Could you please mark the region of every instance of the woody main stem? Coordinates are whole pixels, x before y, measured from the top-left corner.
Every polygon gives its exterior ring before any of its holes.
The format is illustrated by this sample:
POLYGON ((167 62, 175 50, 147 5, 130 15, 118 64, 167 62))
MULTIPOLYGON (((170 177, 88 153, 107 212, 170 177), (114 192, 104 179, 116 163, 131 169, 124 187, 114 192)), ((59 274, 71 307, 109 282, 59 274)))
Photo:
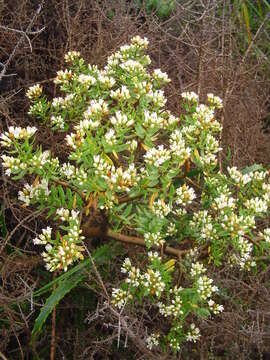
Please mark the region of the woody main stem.
MULTIPOLYGON (((115 232, 109 228, 105 228, 101 226, 90 226, 86 223, 82 228, 84 236, 89 238, 93 237, 108 238, 112 239, 129 244, 134 245, 143 246, 141 247, 146 247, 146 245, 144 239, 139 237, 127 235, 115 232)), ((185 254, 189 252, 189 250, 184 250, 176 249, 172 247, 168 246, 164 246, 164 249, 159 246, 154 246, 155 250, 160 250, 169 255, 172 255, 178 258, 182 257, 185 254)))

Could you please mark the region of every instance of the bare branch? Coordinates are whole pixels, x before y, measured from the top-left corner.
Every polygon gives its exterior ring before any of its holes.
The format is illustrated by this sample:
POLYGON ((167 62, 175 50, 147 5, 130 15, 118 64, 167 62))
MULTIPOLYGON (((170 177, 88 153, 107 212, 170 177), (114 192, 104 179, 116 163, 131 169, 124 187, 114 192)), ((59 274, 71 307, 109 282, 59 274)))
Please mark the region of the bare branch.
POLYGON ((32 53, 32 47, 31 42, 28 36, 28 35, 35 34, 42 32, 45 28, 45 27, 37 31, 32 31, 31 29, 40 13, 42 8, 44 4, 44 0, 42 0, 37 9, 32 19, 27 27, 25 31, 14 29, 7 27, 1 25, 0 27, 5 30, 13 31, 21 34, 21 36, 14 48, 5 64, 1 64, 2 68, 2 70, 0 74, 0 82, 5 75, 7 77, 6 72, 17 50, 22 43, 24 39, 25 38, 26 38, 29 44, 32 53))

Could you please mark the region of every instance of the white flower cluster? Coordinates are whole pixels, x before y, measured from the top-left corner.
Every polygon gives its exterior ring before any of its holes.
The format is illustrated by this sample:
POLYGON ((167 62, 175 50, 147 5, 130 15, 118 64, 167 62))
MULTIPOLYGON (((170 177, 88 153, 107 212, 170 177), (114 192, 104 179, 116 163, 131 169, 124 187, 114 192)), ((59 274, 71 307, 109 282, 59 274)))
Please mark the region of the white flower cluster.
POLYGON ((221 226, 222 226, 224 230, 232 232, 231 233, 232 237, 234 237, 238 235, 244 235, 248 230, 255 229, 256 227, 255 221, 255 217, 250 215, 240 215, 240 216, 234 213, 229 213, 231 214, 220 214, 222 215, 221 222, 221 226))
POLYGON ((224 311, 224 309, 223 305, 222 305, 215 303, 211 298, 208 302, 209 309, 216 315, 224 311))
POLYGON ((256 262, 252 260, 253 245, 247 240, 240 236, 238 239, 237 243, 236 248, 239 252, 239 254, 234 254, 229 258, 229 262, 234 265, 235 265, 239 266, 243 271, 243 269, 250 270, 250 268, 256 266, 256 262))
POLYGON ((184 99, 191 102, 197 103, 199 99, 198 95, 194 92, 183 92, 181 95, 183 98, 184 99))
POLYGON ((75 98, 75 94, 71 94, 73 93, 66 95, 65 98, 61 97, 59 97, 53 98, 52 105, 51 103, 52 108, 54 108, 58 110, 61 109, 65 109, 72 105, 72 103, 75 98))
POLYGON ((33 239, 34 246, 35 245, 46 245, 50 243, 51 242, 52 228, 50 227, 46 227, 48 228, 42 229, 42 234, 41 234, 37 237, 33 239))
POLYGON ((160 108, 164 107, 167 101, 166 97, 164 95, 164 91, 162 90, 158 90, 154 91, 150 91, 146 94, 146 98, 156 106, 160 108))
POLYGON ((97 115, 100 119, 101 118, 109 113, 109 110, 107 102, 102 99, 98 99, 100 100, 92 100, 90 101, 90 105, 84 113, 85 118, 88 119, 92 119, 94 116, 96 119, 97 115))
POLYGON ((151 209, 157 217, 162 218, 166 217, 171 211, 171 209, 170 205, 166 204, 164 200, 163 199, 159 199, 153 203, 151 209))
POLYGON ((121 111, 116 111, 115 115, 110 118, 111 124, 116 128, 130 127, 131 126, 134 124, 134 119, 130 118, 130 120, 127 115, 122 113, 121 111))
POLYGON ((229 196, 226 194, 220 194, 219 196, 214 199, 212 206, 213 209, 218 210, 222 212, 225 212, 223 211, 229 209, 233 209, 236 207, 234 198, 229 196))
POLYGON ((101 176, 105 180, 106 180, 108 184, 111 189, 115 188, 115 191, 125 191, 129 192, 131 187, 137 184, 137 183, 140 178, 136 171, 134 163, 129 164, 129 167, 125 170, 121 167, 117 168, 113 165, 109 164, 109 162, 105 159, 99 155, 95 155, 94 158, 93 166, 95 169, 95 174, 101 176))
POLYGON ((185 184, 178 188, 177 188, 176 192, 177 196, 176 201, 175 201, 177 205, 186 206, 186 205, 191 203, 196 197, 196 196, 195 192, 193 188, 188 186, 188 185, 185 184))
POLYGON ((254 197, 256 198, 248 199, 244 204, 246 207, 248 209, 254 213, 254 215, 260 215, 267 212, 268 210, 268 205, 267 201, 259 197, 254 197))
POLYGON ((64 71, 62 70, 57 71, 57 76, 54 80, 54 83, 57 84, 68 84, 72 79, 72 77, 73 75, 71 70, 65 69, 64 71))
POLYGON ((171 81, 168 77, 168 75, 164 72, 163 72, 159 69, 155 69, 153 72, 152 77, 156 80, 163 83, 169 83, 171 81))
POLYGON ((260 232, 260 237, 261 235, 266 243, 270 243, 270 228, 266 228, 266 230, 265 228, 263 232, 264 233, 260 232))
POLYGON ((173 296, 174 297, 170 300, 170 304, 166 305, 160 302, 158 304, 159 308, 159 312, 165 317, 171 317, 175 319, 180 318, 183 313, 182 305, 182 301, 180 293, 182 289, 182 288, 173 287, 175 288, 170 290, 170 291, 173 296))
POLYGON ((99 71, 98 74, 98 80, 101 86, 105 88, 103 89, 110 89, 116 84, 116 80, 111 76, 108 76, 106 71, 99 71))
POLYGON ((213 285, 212 286, 213 280, 209 278, 205 275, 203 275, 206 271, 205 267, 201 264, 202 263, 197 262, 192 264, 191 269, 191 276, 196 279, 195 280, 195 284, 197 288, 197 291, 199 295, 202 300, 206 300, 210 298, 213 293, 218 292, 218 290, 217 286, 213 285))
POLYGON ((214 280, 209 278, 205 275, 201 276, 200 276, 197 281, 197 291, 199 295, 202 300, 206 300, 210 298, 214 292, 217 292, 218 290, 217 286, 213 285, 212 286, 213 281, 214 280))
POLYGON ((139 179, 134 163, 131 163, 127 169, 123 171, 122 167, 115 169, 113 165, 111 168, 111 173, 108 180, 111 187, 118 191, 125 191, 129 192, 131 187, 137 184, 137 182, 139 179))
POLYGON ((81 167, 82 168, 78 168, 73 165, 69 163, 63 163, 59 169, 59 173, 63 176, 70 180, 72 180, 79 184, 81 187, 87 180, 87 172, 81 167))
POLYGON ((120 89, 119 87, 116 91, 112 90, 111 90, 110 94, 111 98, 121 102, 121 101, 125 101, 129 99, 131 95, 130 94, 129 90, 126 86, 122 85, 120 89))
POLYGON ((145 70, 144 69, 143 65, 138 61, 130 59, 126 61, 125 61, 120 64, 120 66, 122 69, 132 73, 134 72, 138 72, 140 73, 145 70))
POLYGON ((252 181, 252 177, 249 175, 251 174, 244 174, 244 175, 235 167, 227 167, 228 172, 231 178, 238 184, 245 185, 252 181))
POLYGON ((179 340, 175 337, 171 337, 169 340, 169 345, 175 352, 179 352, 180 351, 180 347, 179 340))
POLYGON ((126 283, 127 283, 134 287, 139 287, 141 283, 142 277, 141 272, 140 274, 140 269, 133 266, 132 265, 129 258, 126 258, 122 266, 121 271, 123 273, 127 274, 126 283))
POLYGON ((200 239, 204 241, 209 240, 214 240, 216 237, 216 230, 213 225, 213 220, 211 216, 208 212, 207 210, 201 210, 193 213, 193 218, 191 222, 190 223, 191 228, 195 229, 194 230, 199 232, 200 239))
POLYGON ((43 89, 41 85, 37 84, 29 88, 27 92, 26 91, 26 95, 31 101, 32 99, 32 101, 37 99, 41 96, 43 89))
POLYGON ((72 62, 77 59, 80 58, 80 54, 81 56, 80 52, 76 51, 70 51, 66 54, 65 54, 64 58, 66 62, 72 62))
POLYGON ((127 303, 129 299, 132 299, 132 295, 126 290, 121 289, 117 288, 113 288, 112 291, 112 304, 120 309, 127 303))
POLYGON ((60 240, 57 242, 51 239, 51 230, 43 230, 41 235, 37 238, 33 240, 34 244, 45 244, 45 240, 47 243, 45 247, 46 251, 42 252, 41 256, 42 256, 46 264, 46 269, 50 271, 61 270, 67 271, 68 266, 78 259, 83 260, 83 255, 84 247, 80 245, 84 238, 81 234, 82 230, 80 228, 79 212, 72 210, 65 209, 61 208, 62 209, 58 209, 57 213, 60 219, 69 223, 67 230, 67 234, 62 237, 60 235, 60 240))
POLYGON ((115 132, 115 130, 113 129, 109 129, 106 133, 104 137, 105 138, 105 142, 109 145, 112 146, 116 144, 117 142, 117 138, 115 132))
POLYGON ((4 154, 1 155, 2 161, 3 159, 2 165, 5 169, 6 167, 5 174, 8 176, 12 175, 10 174, 12 173, 16 173, 22 170, 28 169, 27 168, 27 164, 23 162, 19 159, 16 157, 8 156, 4 154))
POLYGON ((136 36, 131 39, 131 43, 139 47, 139 48, 143 48, 146 49, 148 47, 149 43, 148 39, 146 37, 142 38, 141 37, 137 35, 138 36, 136 36))
POLYGON ((50 194, 50 190, 48 188, 48 182, 46 179, 42 179, 40 183, 39 180, 35 181, 32 185, 28 184, 28 183, 24 185, 24 189, 23 190, 18 192, 18 199, 23 202, 25 206, 29 206, 32 201, 36 202, 43 194, 43 196, 47 196, 50 194))
POLYGON ((167 125, 167 121, 156 113, 157 112, 151 112, 147 110, 145 110, 144 113, 143 125, 147 128, 147 127, 152 128, 165 128, 167 125))
POLYGON ((148 232, 144 233, 144 240, 147 247, 150 248, 154 246, 161 246, 166 242, 160 233, 160 232, 153 233, 151 232, 148 232))
POLYGON ((207 97, 208 101, 210 104, 211 105, 218 109, 220 109, 224 106, 223 105, 222 99, 217 96, 215 96, 211 93, 207 94, 207 97))
POLYGON ((154 252, 150 251, 149 253, 148 251, 148 257, 150 261, 150 262, 159 261, 161 264, 162 259, 159 255, 158 252, 154 252))
POLYGON ((41 152, 43 151, 37 153, 30 158, 28 162, 29 165, 37 168, 40 167, 44 166, 46 163, 51 162, 55 162, 55 165, 58 161, 58 159, 57 158, 53 159, 50 158, 50 151, 48 150, 44 150, 46 151, 41 152))
POLYGON ((51 124, 52 128, 56 129, 60 129, 63 130, 65 126, 65 122, 63 117, 61 115, 57 115, 57 116, 52 115, 50 120, 51 122, 51 124))
POLYGON ((166 235, 168 236, 172 236, 176 234, 177 232, 177 231, 175 223, 169 223, 167 228, 166 235))
MULTIPOLYGON (((125 281, 130 287, 144 289, 145 293, 147 293, 152 296, 160 297, 165 288, 165 283, 162 278, 161 274, 159 270, 155 270, 149 267, 146 272, 142 274, 138 268, 132 266, 130 259, 126 257, 121 268, 121 272, 127 275, 125 281)), ((132 296, 129 291, 122 289, 118 289, 114 288, 112 292, 112 303, 119 308, 123 307, 132 296)), ((159 260, 159 257, 152 253, 150 253, 149 257, 150 261, 159 260)))
POLYGON ((191 149, 185 145, 185 141, 180 130, 178 129, 177 129, 171 134, 170 139, 170 149, 173 156, 177 157, 177 161, 180 165, 182 164, 190 157, 191 149))
POLYGON ((115 169, 113 165, 112 165, 100 155, 95 155, 93 158, 93 166, 95 169, 95 174, 100 176, 104 178, 105 180, 109 180, 110 174, 111 176, 111 171, 115 169))
POLYGON ((27 140, 35 134, 37 130, 37 128, 28 126, 27 128, 16 127, 10 126, 12 127, 9 127, 7 132, 2 133, 0 136, 0 142, 2 146, 6 147, 10 147, 14 145, 14 141, 19 140, 27 140))
POLYGON ((160 145, 156 148, 152 148, 146 152, 146 153, 144 156, 145 162, 150 165, 155 165, 153 166, 158 167, 161 165, 166 161, 170 159, 170 151, 164 148, 164 145, 160 145))
POLYGON ((206 268, 201 263, 197 262, 196 263, 192 263, 191 269, 191 273, 190 273, 192 277, 197 277, 202 274, 206 272, 206 268))
POLYGON ((217 153, 223 149, 220 146, 219 148, 219 143, 211 134, 207 134, 205 141, 204 154, 201 154, 200 157, 200 162, 204 165, 213 164, 215 165, 217 161, 216 157, 216 153, 217 153))
POLYGON ((165 288, 165 283, 162 278, 161 274, 159 270, 148 269, 146 273, 144 275, 143 284, 147 291, 153 296, 160 297, 165 288))
POLYGON ((159 345, 159 341, 160 335, 159 333, 155 333, 151 334, 146 340, 146 344, 148 345, 146 345, 149 350, 152 350, 154 346, 155 347, 159 345))
POLYGON ((91 87, 92 85, 96 84, 96 80, 97 81, 95 77, 91 75, 87 74, 89 75, 84 74, 80 74, 77 79, 79 83, 83 85, 87 88, 91 87))
POLYGON ((187 334, 186 339, 188 341, 196 343, 198 339, 199 339, 201 335, 200 336, 200 332, 199 328, 196 327, 194 323, 193 323, 190 325, 190 329, 187 334))

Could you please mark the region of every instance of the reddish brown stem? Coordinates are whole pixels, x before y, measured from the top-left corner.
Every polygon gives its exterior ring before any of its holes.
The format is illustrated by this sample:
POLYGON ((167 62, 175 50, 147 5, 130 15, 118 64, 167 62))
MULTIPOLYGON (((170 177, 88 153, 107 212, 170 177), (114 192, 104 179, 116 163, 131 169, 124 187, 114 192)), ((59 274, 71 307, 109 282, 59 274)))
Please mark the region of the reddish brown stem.
MULTIPOLYGON (((145 242, 143 238, 139 238, 134 236, 130 236, 118 233, 113 232, 110 228, 106 234, 106 236, 115 240, 135 245, 137 245, 145 247, 146 246, 145 242)), ((183 255, 190 251, 188 250, 180 250, 169 246, 165 246, 167 247, 164 247, 164 253, 175 256, 179 258, 183 255)), ((156 246, 155 249, 160 249, 160 247, 156 246)))

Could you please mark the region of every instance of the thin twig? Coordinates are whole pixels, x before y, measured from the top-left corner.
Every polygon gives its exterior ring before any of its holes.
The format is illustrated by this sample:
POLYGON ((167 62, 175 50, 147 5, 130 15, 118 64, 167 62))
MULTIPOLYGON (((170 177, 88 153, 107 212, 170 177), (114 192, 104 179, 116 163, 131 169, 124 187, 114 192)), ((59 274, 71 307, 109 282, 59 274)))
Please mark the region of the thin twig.
POLYGON ((4 354, 0 351, 0 356, 2 360, 8 360, 4 354))
POLYGON ((91 262, 96 275, 99 282, 101 286, 108 301, 109 301, 110 297, 105 286, 100 274, 99 271, 98 271, 93 258, 90 252, 85 244, 83 242, 83 245, 89 257, 91 262))
MULTIPOLYGON (((44 4, 44 0, 42 0, 37 9, 32 19, 27 27, 25 31, 23 31, 12 29, 13 31, 20 32, 22 35, 15 46, 9 57, 3 66, 2 70, 0 74, 0 82, 5 75, 6 77, 6 73, 9 66, 17 50, 22 43, 25 37, 26 37, 30 45, 31 50, 32 52, 32 48, 30 40, 28 36, 28 34, 33 34, 33 31, 31 29, 40 13, 42 8, 44 4)), ((34 33, 39 33, 45 29, 43 28, 34 33)), ((11 30, 10 28, 5 28, 7 29, 11 30)), ((0 26, 4 28, 6 27, 0 26)))

